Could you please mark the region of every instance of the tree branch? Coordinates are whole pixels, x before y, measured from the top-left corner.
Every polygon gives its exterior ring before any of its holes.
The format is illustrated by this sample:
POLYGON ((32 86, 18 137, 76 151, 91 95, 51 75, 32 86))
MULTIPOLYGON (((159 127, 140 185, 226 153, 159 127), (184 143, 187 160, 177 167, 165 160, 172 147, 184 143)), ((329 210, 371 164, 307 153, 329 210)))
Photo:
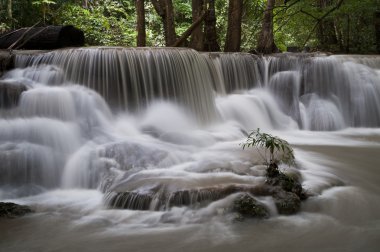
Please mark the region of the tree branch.
POLYGON ((312 34, 321 22, 328 16, 333 12, 338 9, 339 9, 342 4, 343 4, 344 0, 339 0, 339 2, 333 7, 323 15, 319 18, 318 17, 317 21, 310 32, 307 38, 303 44, 303 48, 310 39, 312 35, 312 34))
POLYGON ((201 16, 185 31, 178 40, 177 39, 173 45, 170 46, 174 47, 178 47, 179 46, 191 35, 195 28, 197 28, 205 18, 207 13, 208 12, 203 12, 201 16))

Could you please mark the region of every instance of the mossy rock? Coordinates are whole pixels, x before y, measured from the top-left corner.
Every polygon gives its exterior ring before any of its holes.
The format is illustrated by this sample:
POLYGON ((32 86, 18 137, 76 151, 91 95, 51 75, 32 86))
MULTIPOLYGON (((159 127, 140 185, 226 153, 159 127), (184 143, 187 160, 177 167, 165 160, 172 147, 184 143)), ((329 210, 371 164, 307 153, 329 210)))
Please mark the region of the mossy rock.
POLYGON ((274 195, 273 194, 274 201, 279 214, 287 215, 291 215, 296 213, 300 211, 301 205, 301 200, 299 196, 291 192, 281 191, 274 195))
POLYGON ((275 163, 273 167, 272 163, 267 169, 267 177, 266 184, 270 185, 271 186, 277 186, 281 187, 284 191, 289 192, 291 192, 295 194, 302 200, 306 199, 307 197, 306 193, 304 191, 301 184, 296 177, 293 177, 279 171, 278 168, 276 164, 275 163))
POLYGON ((269 178, 273 178, 277 177, 280 173, 278 167, 279 166, 275 163, 270 163, 266 170, 266 176, 269 178))
POLYGON ((20 205, 14 203, 4 202, 0 202, 0 218, 15 218, 20 217, 33 212, 28 206, 20 205))
POLYGON ((233 210, 239 214, 243 217, 252 218, 268 218, 269 216, 269 210, 262 204, 257 201, 254 197, 247 193, 238 196, 234 201, 233 210))

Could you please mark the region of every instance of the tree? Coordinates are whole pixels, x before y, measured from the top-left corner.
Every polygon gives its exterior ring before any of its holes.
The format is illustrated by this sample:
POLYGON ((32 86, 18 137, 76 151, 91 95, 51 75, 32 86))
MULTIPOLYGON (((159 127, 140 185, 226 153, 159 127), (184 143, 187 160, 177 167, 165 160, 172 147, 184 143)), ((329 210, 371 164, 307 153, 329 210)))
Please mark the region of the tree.
POLYGON ((164 30, 165 42, 166 46, 173 46, 176 40, 176 35, 174 21, 174 16, 173 5, 172 0, 153 0, 151 1, 158 15, 161 17, 163 25, 164 30))
POLYGON ((226 52, 238 52, 240 51, 241 39, 242 24, 243 4, 243 0, 229 0, 228 15, 228 24, 226 40, 224 50, 226 52))
POLYGON ((136 0, 136 4, 137 24, 137 46, 143 47, 146 46, 146 36, 145 17, 145 13, 144 0, 136 0))
MULTIPOLYGON (((328 50, 330 45, 339 43, 338 42, 337 35, 335 28, 334 21, 334 19, 327 19, 327 18, 318 23, 316 30, 317 39, 319 40, 320 48, 322 50, 328 50)), ((333 4, 332 1, 328 0, 317 0, 317 7, 319 11, 323 13, 323 12, 333 4)))
POLYGON ((13 21, 12 6, 12 0, 8 0, 7 5, 7 17, 11 25, 12 25, 13 21))
MULTIPOLYGON (((204 40, 203 25, 198 25, 192 32, 189 47, 199 51, 202 51, 204 46, 203 44, 204 40)), ((196 22, 202 15, 205 11, 205 1, 203 0, 192 0, 192 18, 193 22, 196 22)))
POLYGON ((215 52, 220 51, 220 47, 217 40, 216 24, 215 5, 215 0, 208 0, 208 7, 205 22, 205 27, 204 34, 205 32, 204 49, 206 51, 213 51, 215 52))
POLYGON ((258 0, 254 1, 242 0, 133 0, 0 0, 0 32, 31 26, 44 20, 46 25, 53 25, 72 24, 83 30, 87 39, 85 43, 89 45, 152 46, 186 46, 201 51, 219 51, 221 45, 225 51, 250 51, 254 48, 263 53, 274 53, 279 47, 283 52, 290 46, 302 49, 306 44, 312 50, 321 50, 333 52, 375 53, 379 50, 379 17, 374 13, 379 11, 379 0, 258 0))
POLYGON ((267 6, 264 12, 261 31, 259 37, 257 48, 258 52, 267 54, 277 52, 278 50, 276 45, 275 44, 274 40, 273 23, 273 12, 275 5, 275 0, 267 0, 267 6))
POLYGON ((380 54, 380 11, 376 11, 375 14, 375 19, 374 23, 375 27, 376 44, 377 52, 378 53, 380 54))

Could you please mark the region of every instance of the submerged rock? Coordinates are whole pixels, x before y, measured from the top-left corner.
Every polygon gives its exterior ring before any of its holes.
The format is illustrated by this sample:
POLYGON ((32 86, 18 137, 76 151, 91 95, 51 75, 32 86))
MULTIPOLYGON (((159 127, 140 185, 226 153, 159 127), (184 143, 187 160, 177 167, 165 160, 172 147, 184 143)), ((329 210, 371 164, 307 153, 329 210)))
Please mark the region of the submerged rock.
POLYGON ((230 186, 224 187, 216 187, 193 189, 189 189, 170 191, 164 186, 156 186, 156 187, 140 192, 136 191, 114 192, 110 192, 105 195, 105 201, 108 206, 114 208, 119 208, 137 210, 153 210, 158 211, 163 210, 167 210, 172 207, 191 206, 197 206, 204 205, 223 198, 231 194, 252 189, 247 187, 230 186))
POLYGON ((294 214, 298 212, 299 212, 301 205, 301 199, 296 194, 291 192, 287 192, 283 190, 279 190, 276 194, 273 195, 273 197, 277 210, 279 214, 288 215, 294 214))
POLYGON ((266 174, 266 180, 253 185, 229 184, 221 184, 209 187, 195 186, 193 188, 181 189, 181 186, 173 186, 164 179, 162 182, 154 177, 150 178, 144 173, 144 184, 148 181, 155 182, 142 188, 138 181, 129 180, 122 186, 111 187, 106 191, 105 198, 105 202, 108 207, 136 210, 165 211, 173 207, 181 207, 186 206, 192 208, 200 208, 205 207, 211 203, 225 198, 236 193, 236 198, 228 209, 238 213, 242 217, 248 217, 267 218, 270 214, 268 208, 255 199, 255 197, 271 197, 277 209, 277 213, 288 215, 297 213, 301 207, 301 201, 307 198, 299 181, 300 179, 297 175, 293 176, 288 175, 281 172, 276 167, 270 174, 266 174), (134 183, 139 186, 133 186, 134 183))
POLYGON ((242 217, 255 218, 268 218, 269 216, 269 210, 264 205, 260 203, 251 195, 247 193, 238 196, 234 201, 233 206, 233 210, 240 214, 242 217))
POLYGON ((27 206, 23 205, 19 205, 14 203, 6 202, 0 202, 0 218, 15 218, 20 217, 33 212, 31 208, 27 206))
POLYGON ((158 186, 150 190, 142 191, 108 192, 105 196, 105 202, 108 207, 135 210, 147 210, 160 211, 167 210, 173 207, 189 206, 194 208, 205 206, 211 202, 222 199, 230 195, 237 193, 244 193, 238 196, 231 209, 244 216, 246 209, 253 208, 259 212, 247 214, 251 217, 261 217, 259 218, 269 217, 269 211, 261 204, 254 199, 255 196, 272 197, 280 214, 294 214, 300 210, 301 199, 297 194, 283 190, 280 186, 265 185, 249 186, 230 185, 223 187, 215 187, 169 191, 164 186, 158 186))

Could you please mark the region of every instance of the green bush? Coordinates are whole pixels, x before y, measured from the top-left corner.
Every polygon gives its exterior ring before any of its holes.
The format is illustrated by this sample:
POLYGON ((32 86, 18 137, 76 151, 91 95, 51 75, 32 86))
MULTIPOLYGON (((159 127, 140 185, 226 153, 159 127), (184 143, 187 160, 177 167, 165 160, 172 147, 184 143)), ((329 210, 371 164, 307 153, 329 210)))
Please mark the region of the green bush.
POLYGON ((130 19, 127 13, 120 13, 121 9, 116 9, 106 8, 102 6, 97 6, 91 9, 86 9, 76 5, 68 4, 62 6, 58 15, 57 23, 74 25, 75 26, 83 31, 85 35, 87 45, 112 46, 135 46, 135 42, 136 34, 134 17, 130 19))

